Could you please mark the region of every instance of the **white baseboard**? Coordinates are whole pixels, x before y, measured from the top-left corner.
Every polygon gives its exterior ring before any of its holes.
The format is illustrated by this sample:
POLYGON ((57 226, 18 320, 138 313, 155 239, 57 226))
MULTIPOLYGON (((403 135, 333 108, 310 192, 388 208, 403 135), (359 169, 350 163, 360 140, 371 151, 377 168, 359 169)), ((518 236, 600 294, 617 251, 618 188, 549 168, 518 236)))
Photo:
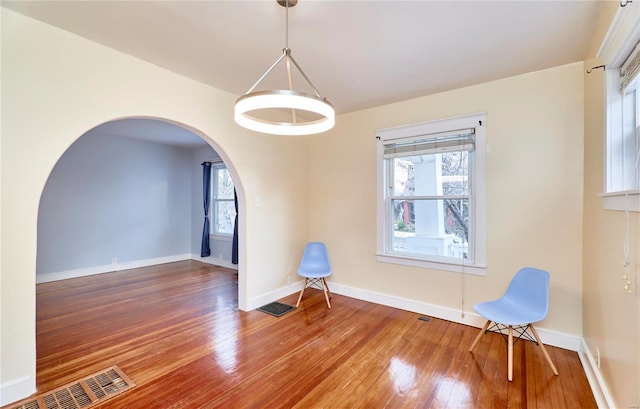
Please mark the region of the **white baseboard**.
POLYGON ((132 261, 121 263, 97 266, 44 274, 36 275, 36 283, 43 283, 98 274, 117 271, 121 271, 130 269, 162 264, 179 261, 188 260, 192 258, 192 254, 182 254, 180 255, 176 255, 149 259, 132 261))
MULTIPOLYGON (((331 292, 338 294, 383 305, 414 312, 450 321, 480 328, 483 326, 486 320, 474 312, 465 312, 462 314, 459 310, 395 296, 380 293, 356 288, 329 281, 331 292)), ((546 344, 574 351, 580 351, 581 337, 575 336, 541 328, 535 326, 542 341, 546 344)))
POLYGON ((285 297, 291 294, 299 292, 302 288, 303 282, 298 281, 294 283, 280 288, 264 294, 249 300, 248 305, 248 311, 252 310, 264 305, 285 297))
POLYGON ((578 354, 597 404, 599 409, 613 409, 617 407, 614 402, 612 397, 593 356, 589 348, 584 339, 582 339, 581 348, 578 354))
POLYGON ((0 385, 0 407, 26 398, 35 393, 36 391, 35 379, 29 376, 26 376, 19 378, 0 385))
MULTIPOLYGON (((465 312, 463 317, 459 310, 418 301, 348 286, 331 281, 328 282, 331 292, 349 297, 418 313, 479 328, 483 326, 486 320, 474 312, 465 312)), ((540 337, 545 344, 577 352, 581 350, 582 337, 537 327, 536 328, 540 337)), ((247 310, 251 310, 284 297, 301 290, 302 282, 295 283, 269 292, 250 300, 247 310)))
POLYGON ((237 270, 239 265, 233 264, 229 261, 220 258, 216 258, 211 256, 206 257, 202 257, 197 254, 191 254, 191 259, 194 260, 214 265, 232 269, 237 270))

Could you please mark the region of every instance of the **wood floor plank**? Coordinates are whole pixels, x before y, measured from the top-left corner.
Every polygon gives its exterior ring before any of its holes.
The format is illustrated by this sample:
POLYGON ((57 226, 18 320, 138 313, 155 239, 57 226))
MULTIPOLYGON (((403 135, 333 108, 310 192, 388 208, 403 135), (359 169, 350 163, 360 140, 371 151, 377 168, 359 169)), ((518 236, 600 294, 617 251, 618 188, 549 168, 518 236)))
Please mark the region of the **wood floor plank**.
POLYGON ((491 402, 489 407, 497 409, 506 408, 508 404, 507 399, 508 374, 507 367, 507 343, 503 336, 496 334, 486 334, 492 337, 492 342, 490 347, 489 364, 487 370, 488 382, 483 392, 486 396, 478 402, 481 404, 484 402, 491 402))
POLYGON ((420 314, 407 314, 410 324, 404 332, 396 334, 400 339, 394 350, 388 351, 388 357, 385 362, 385 366, 375 381, 375 386, 370 388, 360 399, 362 407, 388 407, 392 408, 403 407, 409 407, 414 400, 419 390, 418 386, 424 370, 428 367, 429 360, 433 358, 434 349, 428 340, 428 334, 436 328, 437 322, 420 320, 420 314))
MULTIPOLYGON (((485 376, 488 365, 488 357, 491 344, 486 335, 481 340, 475 347, 473 352, 469 352, 470 357, 471 357, 469 365, 470 371, 464 382, 469 387, 469 394, 471 399, 467 407, 478 407, 478 403, 481 399, 482 391, 487 390, 488 392, 488 383, 485 376)), ((475 328, 471 328, 472 333, 477 336, 478 330, 475 328)))
MULTIPOLYGON (((538 402, 536 396, 536 380, 534 376, 529 376, 526 378, 525 385, 526 390, 525 392, 527 405, 527 409, 538 409, 538 402)), ((527 365, 527 370, 531 370, 530 365, 533 362, 534 348, 525 348, 525 357, 526 355, 525 365, 527 365)))
POLYGON ((457 325, 452 325, 449 330, 452 331, 452 338, 449 347, 453 348, 455 351, 447 371, 448 376, 448 380, 440 386, 438 395, 434 403, 434 407, 467 407, 470 403, 469 389, 467 383, 463 381, 465 368, 470 362, 468 347, 473 341, 476 335, 469 331, 468 327, 457 325))
POLYGON ((575 408, 579 407, 580 401, 580 397, 576 390, 576 386, 574 380, 569 364, 563 353, 562 354, 559 350, 549 351, 549 352, 556 365, 558 372, 564 375, 558 377, 561 384, 561 388, 564 393, 562 397, 564 400, 567 408, 575 408))
MULTIPOLYGON (((537 345, 519 340, 514 349, 514 382, 507 382, 506 344, 500 335, 490 333, 483 336, 472 353, 467 351, 478 329, 435 318, 421 322, 418 314, 333 294, 331 310, 327 308, 322 290, 308 289, 298 309, 278 318, 257 311, 243 312, 237 310, 237 278, 234 271, 194 261, 181 262, 37 285, 37 388, 41 394, 116 363, 135 383, 136 387, 104 403, 103 409, 174 408, 498 408, 516 407, 532 409, 555 408, 595 408, 596 404, 576 352, 549 347, 549 352, 561 374, 553 376, 537 345)), ((279 301, 295 305, 297 293, 279 301)))
MULTIPOLYGON (((411 369, 411 366, 415 367, 416 377, 411 387, 402 387, 388 399, 384 405, 387 408, 414 408, 418 407, 428 399, 428 395, 429 389, 425 385, 432 380, 433 376, 438 374, 437 364, 446 348, 439 348, 438 344, 450 322, 433 318, 427 323, 420 321, 421 324, 417 327, 412 340, 415 340, 416 345, 413 353, 409 353, 403 354, 400 358, 403 365, 411 369)), ((387 383, 391 384, 395 384, 394 376, 387 377, 387 383)), ((383 407, 375 403, 377 401, 372 401, 374 407, 383 407)))
POLYGON ((514 376, 512 382, 507 382, 507 409, 520 409, 526 406, 526 397, 524 400, 522 396, 526 383, 526 344, 520 339, 515 343, 513 353, 514 358, 513 367, 514 376))

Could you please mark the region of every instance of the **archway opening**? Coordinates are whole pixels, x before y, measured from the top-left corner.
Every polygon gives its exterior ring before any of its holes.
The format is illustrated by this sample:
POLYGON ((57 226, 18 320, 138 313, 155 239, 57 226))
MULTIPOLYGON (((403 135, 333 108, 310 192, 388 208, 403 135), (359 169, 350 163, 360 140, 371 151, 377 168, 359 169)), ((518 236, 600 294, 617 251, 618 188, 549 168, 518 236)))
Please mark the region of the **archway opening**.
MULTIPOLYGON (((218 178, 212 181, 209 215, 212 227, 210 236, 211 254, 205 257, 201 255, 204 213, 203 162, 213 163, 217 173, 227 178, 237 192, 239 224, 243 225, 244 194, 237 171, 221 147, 196 129, 164 119, 132 117, 114 120, 97 126, 80 136, 59 159, 49 176, 41 197, 38 215, 38 234, 36 282, 43 283, 87 276, 100 280, 98 274, 187 260, 219 266, 236 271, 235 299, 225 299, 226 307, 242 308, 244 295, 244 254, 233 264, 231 252, 234 228, 228 198, 215 196, 218 178)), ((239 228, 240 253, 244 247, 243 229, 239 228)), ((87 297, 100 297, 95 291, 87 297)))

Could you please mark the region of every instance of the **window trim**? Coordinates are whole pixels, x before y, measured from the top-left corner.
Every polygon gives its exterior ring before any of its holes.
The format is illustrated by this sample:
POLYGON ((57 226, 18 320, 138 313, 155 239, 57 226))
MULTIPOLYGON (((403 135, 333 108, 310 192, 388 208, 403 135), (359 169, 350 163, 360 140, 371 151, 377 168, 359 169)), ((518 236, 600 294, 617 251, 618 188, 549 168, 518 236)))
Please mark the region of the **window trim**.
POLYGON ((620 109, 621 98, 620 87, 620 69, 628 59, 633 52, 640 39, 640 18, 638 12, 640 8, 640 4, 629 3, 629 7, 619 8, 596 55, 606 66, 605 77, 605 124, 603 176, 602 193, 598 195, 602 198, 602 208, 606 210, 631 211, 640 211, 640 201, 638 197, 639 193, 636 189, 622 190, 614 190, 612 179, 614 171, 612 167, 613 160, 612 155, 612 134, 616 131, 620 132, 619 117, 616 111, 620 109))
POLYGON ((377 233, 376 260, 380 262, 477 275, 486 275, 486 112, 473 114, 377 130, 376 135, 378 140, 376 162, 377 170, 377 233), (474 222, 470 228, 470 232, 473 236, 473 248, 469 250, 474 254, 474 262, 456 261, 450 258, 440 259, 436 256, 425 257, 420 255, 392 253, 387 252, 387 241, 390 225, 387 221, 386 207, 387 189, 385 189, 386 175, 386 168, 384 156, 384 142, 394 140, 417 137, 421 135, 441 133, 468 128, 475 128, 475 150, 473 155, 471 181, 474 191, 472 196, 473 204, 473 218, 474 222))
MULTIPOLYGON (((614 163, 619 164, 621 160, 616 160, 621 155, 624 161, 624 152, 614 157, 613 144, 624 144, 622 126, 620 119, 622 115, 623 100, 624 96, 620 91, 621 76, 619 69, 612 69, 606 74, 606 131, 605 144, 604 183, 603 192, 599 194, 602 200, 602 206, 604 210, 625 211, 640 211, 640 202, 637 197, 639 193, 638 187, 622 189, 615 185, 614 178, 624 178, 625 169, 619 166, 614 168, 614 163)), ((636 105, 640 103, 640 87, 637 87, 635 93, 636 105)), ((636 112, 636 126, 640 120, 640 118, 636 112)))

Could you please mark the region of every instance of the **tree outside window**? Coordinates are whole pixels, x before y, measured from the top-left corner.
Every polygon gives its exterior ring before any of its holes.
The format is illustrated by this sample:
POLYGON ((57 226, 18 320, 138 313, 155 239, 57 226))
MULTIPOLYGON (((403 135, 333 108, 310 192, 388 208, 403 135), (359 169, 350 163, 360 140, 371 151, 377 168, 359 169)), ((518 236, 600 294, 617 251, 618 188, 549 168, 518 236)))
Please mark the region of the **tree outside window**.
POLYGON ((393 215, 392 251, 469 259, 469 156, 467 151, 455 151, 441 153, 399 157, 392 159, 393 179, 392 209, 393 215))

